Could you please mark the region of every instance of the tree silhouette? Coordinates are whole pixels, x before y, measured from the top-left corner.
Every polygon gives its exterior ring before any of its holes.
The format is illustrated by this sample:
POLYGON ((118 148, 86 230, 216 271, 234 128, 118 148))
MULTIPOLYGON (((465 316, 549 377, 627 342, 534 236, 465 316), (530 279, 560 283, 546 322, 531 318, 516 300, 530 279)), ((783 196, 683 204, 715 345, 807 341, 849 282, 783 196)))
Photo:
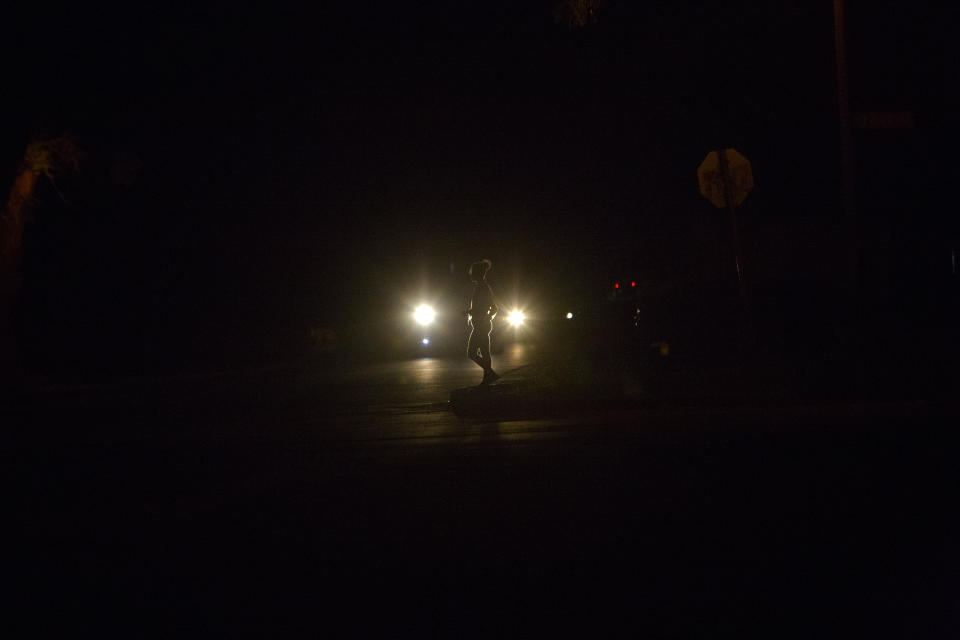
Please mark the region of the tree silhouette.
POLYGON ((600 0, 564 0, 555 6, 553 13, 554 22, 559 24, 563 23, 567 25, 569 29, 580 28, 588 24, 596 21, 596 14, 600 4, 600 0))
POLYGON ((7 202, 0 214, 0 371, 4 377, 18 377, 20 367, 18 341, 16 326, 22 286, 22 259, 24 227, 34 201, 34 192, 41 177, 46 177, 62 199, 54 176, 63 169, 79 170, 83 154, 70 135, 62 135, 57 137, 35 138, 29 142, 11 188, 7 202))

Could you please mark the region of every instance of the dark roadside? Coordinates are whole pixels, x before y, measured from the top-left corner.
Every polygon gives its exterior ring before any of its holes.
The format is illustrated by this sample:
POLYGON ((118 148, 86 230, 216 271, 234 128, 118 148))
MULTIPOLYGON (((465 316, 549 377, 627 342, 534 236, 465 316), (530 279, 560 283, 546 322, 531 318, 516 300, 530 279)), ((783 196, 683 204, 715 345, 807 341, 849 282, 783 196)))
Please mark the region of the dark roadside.
POLYGON ((798 402, 772 373, 746 397, 727 392, 747 381, 745 370, 666 367, 631 372, 615 360, 558 364, 554 359, 504 375, 500 415, 455 417, 443 407, 419 407, 403 437, 381 437, 391 415, 359 409, 388 396, 359 382, 314 377, 300 368, 280 368, 187 380, 52 390, 7 404, 3 469, 14 536, 7 570, 13 628, 28 635, 106 631, 138 635, 330 634, 533 635, 641 634, 656 637, 704 637, 757 631, 788 637, 863 635, 953 637, 959 629, 955 579, 960 567, 956 408, 945 396, 798 402), (452 426, 420 436, 414 427, 436 420, 452 426))
MULTIPOLYGON (((639 580, 648 591, 614 588, 617 612, 633 611, 612 625, 618 629, 652 629, 657 637, 702 637, 759 631, 786 637, 844 637, 869 633, 887 637, 951 637, 957 633, 960 610, 949 576, 960 569, 960 546, 952 541, 960 523, 949 505, 957 498, 960 476, 953 464, 960 443, 954 426, 960 423, 959 385, 950 349, 935 334, 908 344, 854 342, 835 349, 818 345, 803 352, 789 354, 747 349, 713 361, 676 358, 656 343, 612 352, 596 341, 589 350, 562 350, 488 390, 458 390, 451 395, 451 408, 461 416, 477 418, 490 411, 503 416, 576 416, 604 441, 610 455, 593 461, 620 491, 601 491, 595 498, 618 514, 633 513, 631 535, 610 545, 611 563, 588 573, 608 579, 612 565, 624 561, 623 578, 639 580), (657 515, 647 521, 639 504, 666 487, 657 515), (632 544, 650 535, 651 547, 639 552, 632 544)), ((630 345, 615 333, 604 336, 619 345, 630 345)), ((601 615, 587 623, 603 625, 601 615)))
POLYGON ((451 410, 463 417, 498 417, 506 419, 560 416, 585 411, 607 411, 705 408, 791 408, 902 405, 950 406, 960 395, 960 379, 956 372, 957 345, 934 342, 933 338, 894 339, 866 344, 867 338, 838 345, 818 344, 816 335, 788 351, 731 343, 707 355, 675 348, 666 342, 644 340, 625 323, 557 327, 538 342, 538 358, 530 365, 513 372, 489 388, 454 390, 450 397, 451 410))

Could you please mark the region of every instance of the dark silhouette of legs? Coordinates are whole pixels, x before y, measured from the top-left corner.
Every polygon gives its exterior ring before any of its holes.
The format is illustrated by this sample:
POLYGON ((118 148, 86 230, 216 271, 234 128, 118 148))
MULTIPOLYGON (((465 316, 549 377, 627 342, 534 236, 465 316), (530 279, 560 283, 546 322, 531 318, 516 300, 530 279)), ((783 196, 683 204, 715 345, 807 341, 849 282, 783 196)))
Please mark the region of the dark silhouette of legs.
POLYGON ((468 357, 484 370, 484 376, 481 384, 487 384, 501 377, 493 371, 490 353, 490 334, 493 326, 485 327, 481 325, 473 328, 468 344, 468 357))

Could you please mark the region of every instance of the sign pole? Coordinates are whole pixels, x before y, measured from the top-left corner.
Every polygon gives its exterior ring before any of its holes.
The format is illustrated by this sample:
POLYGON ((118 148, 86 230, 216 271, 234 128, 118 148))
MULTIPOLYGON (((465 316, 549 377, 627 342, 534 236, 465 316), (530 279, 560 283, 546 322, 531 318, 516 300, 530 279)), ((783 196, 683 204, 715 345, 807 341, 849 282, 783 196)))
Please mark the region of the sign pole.
POLYGON ((724 193, 724 199, 730 213, 732 226, 736 268, 740 298, 745 298, 745 289, 742 259, 742 253, 736 215, 736 210, 732 193, 728 162, 725 148, 717 151, 719 163, 719 167, 724 193))
POLYGON ((754 185, 750 162, 734 148, 710 151, 697 169, 700 192, 703 196, 719 209, 726 208, 730 214, 735 262, 740 303, 739 308, 740 320, 738 324, 741 353, 745 356, 755 346, 756 341, 749 304, 743 265, 743 253, 739 233, 736 211, 737 204, 742 203, 754 185))
POLYGON ((741 320, 738 324, 741 332, 740 339, 741 348, 746 352, 753 346, 753 335, 752 320, 746 290, 743 268, 743 258, 736 213, 736 205, 733 197, 732 178, 730 174, 729 165, 726 149, 717 150, 719 168, 724 195, 724 199, 731 216, 731 220, 740 302, 741 320))

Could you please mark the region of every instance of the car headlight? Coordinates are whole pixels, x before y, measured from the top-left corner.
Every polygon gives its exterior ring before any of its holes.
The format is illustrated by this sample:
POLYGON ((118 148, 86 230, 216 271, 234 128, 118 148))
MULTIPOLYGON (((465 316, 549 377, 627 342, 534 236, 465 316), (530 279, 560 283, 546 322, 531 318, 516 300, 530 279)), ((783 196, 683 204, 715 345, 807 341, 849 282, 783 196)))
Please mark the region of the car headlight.
POLYGON ((425 326, 431 324, 434 320, 436 316, 435 310, 430 305, 419 305, 414 312, 414 318, 417 323, 425 326))
POLYGON ((516 327, 522 325, 524 321, 525 317, 524 313, 519 310, 512 310, 508 316, 508 320, 510 324, 516 327))

